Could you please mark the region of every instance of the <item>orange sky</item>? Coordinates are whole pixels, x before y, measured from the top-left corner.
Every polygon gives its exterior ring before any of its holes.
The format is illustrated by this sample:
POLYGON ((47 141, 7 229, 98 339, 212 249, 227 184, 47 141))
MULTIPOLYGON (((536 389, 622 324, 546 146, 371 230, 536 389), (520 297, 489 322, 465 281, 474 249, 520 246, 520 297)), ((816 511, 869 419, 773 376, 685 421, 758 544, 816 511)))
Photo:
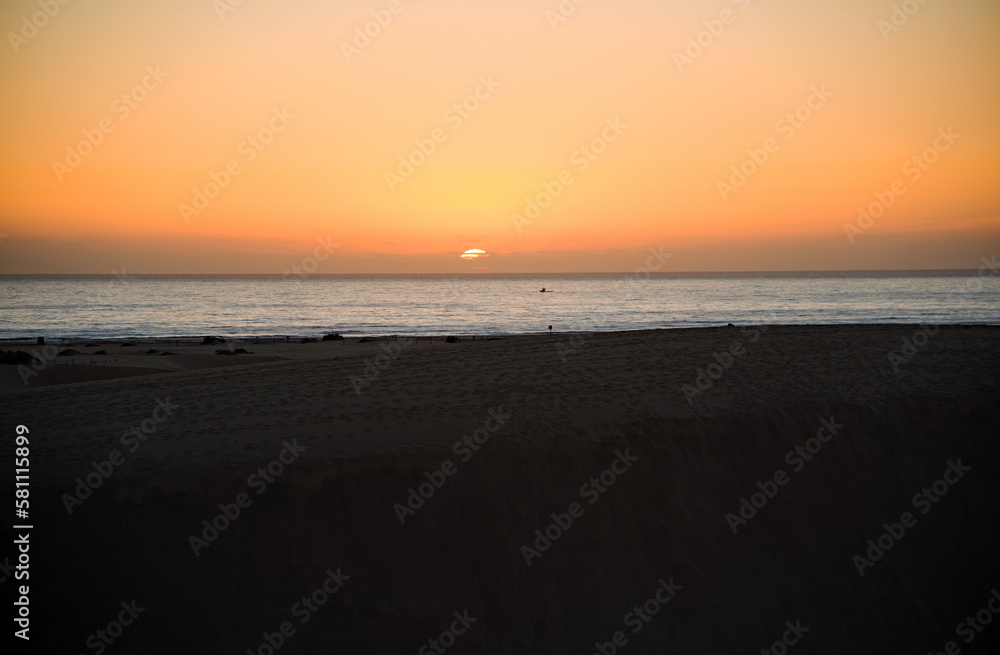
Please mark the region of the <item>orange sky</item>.
POLYGON ((912 3, 915 13, 893 15, 893 2, 765 0, 589 1, 561 20, 559 0, 509 0, 487 3, 447 0, 245 0, 234 9, 226 0, 95 0, 68 3, 46 17, 37 1, 17 0, 0 7, 8 44, 0 63, 6 93, 0 131, 0 273, 108 272, 125 268, 130 273, 281 273, 312 253, 321 238, 339 244, 316 272, 630 271, 642 265, 651 246, 674 254, 664 271, 740 270, 974 268, 1000 244, 1000 4, 988 0, 912 3), (890 205, 862 231, 857 208, 877 202, 876 192, 890 205), (474 247, 491 253, 487 259, 462 260, 460 254, 474 247), (529 210, 528 198, 548 207, 529 210))

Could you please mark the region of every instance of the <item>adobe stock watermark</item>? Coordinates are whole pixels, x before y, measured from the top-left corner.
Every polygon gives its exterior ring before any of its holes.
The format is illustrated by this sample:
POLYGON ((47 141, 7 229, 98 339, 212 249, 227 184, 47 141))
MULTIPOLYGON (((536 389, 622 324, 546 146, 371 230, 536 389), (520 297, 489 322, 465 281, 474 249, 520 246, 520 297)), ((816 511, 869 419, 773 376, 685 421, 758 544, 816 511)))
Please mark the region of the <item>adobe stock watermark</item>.
MULTIPOLYGON (((909 512, 903 512, 896 523, 883 523, 884 532, 874 539, 868 539, 865 556, 855 555, 852 560, 860 576, 864 576, 867 568, 873 567, 905 534, 907 529, 912 529, 916 524, 916 516, 909 512)), ((919 509, 921 516, 925 514, 948 493, 952 486, 959 482, 966 473, 972 470, 972 466, 966 466, 961 463, 961 457, 953 461, 949 460, 941 479, 922 489, 912 497, 911 503, 915 509, 919 509)))
MULTIPOLYGON (((414 140, 415 148, 405 155, 400 155, 395 172, 388 170, 384 171, 384 179, 392 192, 415 173, 417 169, 424 165, 440 146, 446 142, 450 136, 443 126, 433 129, 427 137, 414 140)), ((461 100, 452 104, 442 115, 442 120, 454 133, 481 108, 483 102, 491 98, 501 85, 491 74, 477 78, 479 83, 471 93, 461 100)))
POLYGON ((350 381, 355 393, 359 396, 369 387, 378 380, 381 376, 404 351, 403 350, 415 345, 416 341, 413 337, 383 342, 380 347, 384 351, 374 358, 365 358, 364 363, 365 367, 361 376, 351 376, 350 381))
MULTIPOLYGON (((276 296, 290 292, 295 288, 300 287, 309 277, 317 272, 321 263, 327 260, 334 251, 339 248, 341 244, 333 243, 329 235, 325 238, 317 238, 317 245, 313 250, 313 254, 305 257, 297 264, 291 266, 283 271, 281 281, 290 283, 287 287, 279 290, 268 296, 255 296, 248 301, 247 308, 260 316, 271 316, 282 310, 275 305, 276 296)), ((237 349, 238 342, 228 339, 223 345, 228 351, 233 352, 237 349)))
POLYGON ((27 16, 22 16, 20 29, 16 32, 8 32, 9 41, 15 54, 19 53, 20 48, 27 44, 60 12, 63 6, 69 4, 70 0, 38 0, 37 4, 42 10, 27 16))
POLYGON ((566 22, 576 13, 577 9, 588 2, 588 0, 561 0, 554 9, 547 9, 545 12, 545 17, 553 33, 558 29, 559 25, 566 22))
POLYGON ((555 344, 556 353, 560 360, 563 364, 567 363, 569 356, 575 354, 585 346, 588 340, 595 333, 589 332, 584 333, 579 333, 570 335, 564 339, 555 344))
MULTIPOLYGON (((522 545, 520 551, 528 567, 532 567, 532 560, 539 558, 552 547, 575 522, 584 515, 585 508, 580 502, 571 502, 564 513, 551 513, 553 522, 543 529, 536 529, 534 541, 529 545, 522 545)), ((592 505, 617 482, 619 478, 631 468, 639 458, 630 454, 627 447, 623 453, 619 450, 614 451, 616 456, 608 468, 582 485, 579 490, 579 495, 592 505)))
MULTIPOLYGON (((13 603, 15 616, 14 621, 20 629, 14 631, 14 636, 30 642, 30 624, 31 620, 30 597, 30 585, 17 585, 14 592, 19 595, 17 600, 13 603)), ((19 563, 16 567, 15 579, 30 579, 30 554, 26 551, 21 551, 18 556, 19 563)), ((13 542, 19 548, 30 549, 30 533, 18 536, 13 542)), ((13 570, 9 562, 9 558, 5 558, 3 568, 3 578, 0 582, 5 582, 13 570)))
MULTIPOLYGON (((732 513, 725 514, 724 518, 735 536, 740 527, 747 525, 767 503, 777 495, 778 491, 790 481, 790 477, 783 468, 779 468, 764 482, 757 481, 755 486, 759 489, 748 497, 740 497, 739 515, 732 513)), ((784 460, 792 469, 793 473, 799 473, 822 449, 825 443, 829 443, 844 425, 836 423, 834 416, 820 420, 821 425, 815 436, 786 453, 784 460)))
POLYGON ((124 601, 120 603, 122 610, 118 613, 117 618, 112 620, 102 629, 97 630, 86 638, 85 642, 86 646, 94 651, 95 655, 100 655, 118 639, 122 636, 126 627, 131 626, 135 621, 146 609, 137 605, 138 600, 134 599, 130 602, 124 601))
MULTIPOLYGON (((213 543, 240 517, 244 510, 250 507, 253 500, 247 492, 239 492, 231 503, 222 503, 218 505, 220 513, 210 519, 204 519, 201 523, 203 527, 200 537, 193 534, 189 535, 188 541, 195 557, 199 557, 202 550, 206 549, 213 543)), ((262 495, 270 484, 283 475, 287 469, 306 450, 306 446, 299 446, 296 439, 282 441, 283 448, 275 459, 248 476, 246 483, 251 489, 255 489, 258 496, 262 495)))
MULTIPOLYGON (((407 518, 414 515, 446 484, 447 480, 458 472, 458 466, 450 459, 446 459, 436 469, 424 472, 425 481, 416 487, 410 487, 405 503, 395 503, 393 509, 400 523, 404 525, 407 518)), ((464 436, 453 444, 452 451, 459 459, 461 463, 466 463, 499 431, 512 414, 504 411, 502 406, 488 411, 488 416, 483 425, 468 435, 464 436)))
MULTIPOLYGON (((199 187, 192 188, 193 195, 190 203, 181 203, 178 208, 185 223, 190 224, 190 219, 197 216, 208 207, 211 201, 218 197, 222 190, 226 189, 235 177, 244 172, 239 159, 234 158, 229 160, 222 170, 209 172, 209 181, 199 187)), ((242 156, 244 162, 248 164, 256 159, 274 140, 276 136, 285 130, 295 116, 285 108, 274 108, 268 124, 240 143, 237 149, 237 154, 242 156)))
MULTIPOLYGON (((956 637, 961 637, 966 644, 972 643, 980 633, 1000 615, 1000 591, 995 587, 990 590, 990 596, 980 610, 973 615, 967 615, 956 627, 956 637)), ((956 639, 948 642, 938 651, 928 652, 928 655, 959 655, 961 649, 956 639)))
POLYGON ((212 5, 213 8, 216 12, 220 22, 224 20, 227 15, 233 12, 239 7, 243 5, 244 0, 213 0, 212 5))
MULTIPOLYGON (((518 236, 522 234, 522 228, 526 225, 530 225, 542 215, 543 211, 551 207, 554 201, 562 195, 565 190, 576 182, 573 172, 570 168, 564 168, 551 180, 542 181, 543 190, 534 196, 525 198, 524 216, 516 212, 510 215, 518 236)), ((569 159, 570 164, 575 168, 577 174, 583 174, 603 154, 607 151, 609 145, 617 141, 628 127, 617 116, 613 119, 609 118, 604 121, 604 127, 600 135, 573 151, 569 159)))
MULTIPOLYGON (((696 369, 694 384, 688 384, 682 385, 681 390, 690 406, 698 395, 712 388, 715 382, 721 378, 733 365, 738 359, 748 353, 742 340, 737 340, 730 343, 729 347, 720 353, 713 353, 713 360, 704 369, 700 368, 696 369)), ((760 339, 761 335, 769 329, 769 325, 763 325, 758 328, 741 327, 741 334, 748 335, 749 343, 754 344, 760 339)), ((775 316, 773 313, 768 317, 773 321, 775 316)))
MULTIPOLYGON (((867 208, 858 207, 859 216, 856 223, 844 223, 843 228, 847 238, 853 246, 856 236, 863 234, 875 224, 875 220, 883 216, 899 197, 906 193, 908 189, 902 179, 895 179, 886 190, 874 192, 875 201, 869 204, 867 208)), ((939 128, 933 144, 922 152, 910 158, 902 168, 903 174, 907 176, 911 184, 916 183, 931 166, 960 139, 962 135, 953 133, 953 128, 949 126, 947 130, 939 128)))
POLYGON ((345 60, 349 63, 373 43, 402 11, 404 7, 401 0, 389 0, 383 8, 369 12, 373 18, 362 25, 355 27, 353 40, 349 41, 341 41, 340 48, 345 60))
MULTIPOLYGON (((643 266, 637 267, 633 273, 627 274, 616 282, 612 295, 616 295, 630 287, 649 279, 652 273, 659 271, 666 260, 672 257, 673 253, 665 253, 662 245, 657 248, 651 247, 647 250, 652 253, 647 257, 643 266)), ((585 332, 571 335, 555 344, 555 350, 563 365, 568 361, 568 356, 574 354, 585 345, 587 340, 595 334, 594 332, 585 332)))
MULTIPOLYGON (((671 576, 668 581, 660 579, 659 584, 651 597, 640 605, 635 606, 624 616, 623 621, 626 627, 630 627, 633 635, 638 634, 665 606, 669 604, 683 587, 673 582, 673 578, 671 576)), ((629 636, 623 631, 619 630, 614 633, 608 642, 595 642, 595 648, 594 655, 614 655, 629 643, 629 636)))
POLYGON ((136 277, 127 274, 124 265, 120 272, 116 269, 112 269, 111 274, 111 279, 106 282, 100 292, 87 296, 87 301, 91 303, 105 303, 109 305, 115 305, 126 300, 124 296, 132 289, 132 282, 136 277))
POLYGON ((449 628, 436 637, 423 644, 418 651, 418 655, 429 655, 432 653, 442 655, 456 643, 458 637, 464 635, 469 629, 478 619, 470 616, 468 608, 462 612, 456 611, 451 615, 456 618, 451 623, 449 628))
MULTIPOLYGON (((769 160, 771 156, 781 150, 777 138, 766 138, 761 147, 751 147, 746 150, 748 157, 738 165, 731 165, 731 174, 728 181, 717 181, 716 185, 724 201, 728 201, 729 197, 746 184, 769 160)), ((818 88, 814 86, 810 87, 811 92, 806 101, 777 121, 774 129, 786 140, 791 139, 813 116, 815 112, 824 107, 834 94, 825 89, 825 84, 820 84, 818 88)))
MULTIPOLYGON (((110 478, 117 468, 121 468, 126 462, 126 452, 114 448, 109 454, 107 459, 100 462, 92 461, 91 466, 93 470, 84 477, 77 477, 73 494, 63 493, 61 498, 69 515, 110 478)), ((164 400, 156 399, 156 405, 150 415, 122 432, 119 441, 129 455, 137 451, 180 406, 171 402, 169 396, 164 400)))
POLYGON ((667 259, 671 258, 674 254, 664 252, 664 245, 657 247, 649 247, 647 251, 651 253, 646 259, 644 265, 638 267, 631 273, 625 275, 622 279, 617 282, 617 290, 629 285, 633 285, 641 281, 648 280, 653 272, 658 272, 667 259))
POLYGON ((888 353, 887 357, 892 367, 894 373, 898 375, 901 366, 910 362, 918 353, 922 349, 928 345, 930 341, 941 329, 937 326, 922 326, 909 338, 905 337, 901 338, 902 346, 899 353, 895 351, 888 353))
POLYGON ((317 246, 313 249, 313 253, 303 258, 299 264, 292 266, 284 271, 282 278, 284 280, 295 277, 297 282, 303 281, 310 275, 315 273, 319 268, 319 264, 327 260, 334 251, 340 247, 340 244, 333 243, 329 234, 325 239, 321 238, 317 238, 317 246))
POLYGON ((899 31, 920 9, 929 0, 905 0, 900 5, 892 4, 892 10, 888 18, 879 18, 876 24, 885 41, 889 41, 892 34, 899 31))
POLYGON ((132 89, 123 93, 110 104, 110 111, 117 116, 117 123, 110 116, 100 120, 95 127, 82 129, 83 138, 75 144, 66 146, 66 155, 62 161, 53 160, 51 165, 58 181, 63 182, 66 176, 80 166, 104 141, 106 136, 111 134, 121 122, 125 121, 138 106, 147 99, 150 92, 156 89, 170 75, 160 69, 160 65, 145 67, 146 75, 132 89))
POLYGON ((802 625, 800 619, 793 624, 791 621, 786 621, 785 626, 787 628, 782 634, 780 638, 776 640, 768 647, 760 650, 760 655, 786 655, 788 649, 798 643, 801 639, 810 629, 802 625))
MULTIPOLYGON (((300 626, 305 624, 341 589, 351 576, 342 573, 339 566, 335 571, 328 568, 326 572, 326 576, 317 588, 310 593, 301 597, 289 610, 291 617, 297 619, 300 626)), ((262 633, 262 641, 255 647, 246 649, 246 655, 275 655, 297 631, 296 625, 290 620, 284 620, 273 633, 266 631, 262 633)))
POLYGON ((54 363, 58 355, 61 342, 54 343, 48 343, 40 349, 32 348, 28 353, 32 355, 33 359, 30 365, 17 365, 17 371, 22 380, 23 386, 28 386, 30 380, 46 369, 50 364, 54 363))
POLYGON ((0 584, 4 583, 11 578, 11 574, 14 570, 14 567, 10 564, 9 557, 5 557, 2 563, 0 563, 0 584))
POLYGON ((462 290, 460 282, 458 278, 453 277, 446 282, 445 286, 443 286, 439 296, 446 302, 453 303, 459 300, 462 295, 462 290))
MULTIPOLYGON (((711 47, 724 32, 727 26, 733 24, 737 19, 737 14, 731 9, 727 8, 722 10, 716 18, 703 21, 705 29, 692 36, 688 36, 687 45, 683 50, 673 52, 673 60, 679 71, 684 73, 684 67, 693 64, 707 49, 711 47)), ((751 0, 732 0, 733 4, 737 5, 741 11, 745 11, 751 4, 751 0)))
POLYGON ((981 291, 984 285, 982 280, 986 278, 987 272, 993 276, 1000 276, 1000 265, 997 261, 996 255, 994 253, 989 260, 985 256, 980 259, 984 263, 978 267, 978 277, 966 279, 966 285, 968 291, 981 291))

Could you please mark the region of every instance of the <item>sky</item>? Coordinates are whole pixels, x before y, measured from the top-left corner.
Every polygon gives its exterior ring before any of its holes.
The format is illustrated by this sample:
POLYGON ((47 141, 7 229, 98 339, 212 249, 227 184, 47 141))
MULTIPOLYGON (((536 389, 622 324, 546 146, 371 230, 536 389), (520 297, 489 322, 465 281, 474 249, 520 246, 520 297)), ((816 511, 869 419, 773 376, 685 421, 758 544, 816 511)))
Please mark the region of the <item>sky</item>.
POLYGON ((631 272, 657 251, 662 271, 849 270, 976 268, 1000 247, 1000 9, 996 0, 656 0, 391 0, 63 0, 6 0, 0 7, 6 49, 0 59, 5 99, 0 123, 0 273, 281 273, 318 253, 316 273, 631 272), (472 248, 487 254, 462 258, 472 248))

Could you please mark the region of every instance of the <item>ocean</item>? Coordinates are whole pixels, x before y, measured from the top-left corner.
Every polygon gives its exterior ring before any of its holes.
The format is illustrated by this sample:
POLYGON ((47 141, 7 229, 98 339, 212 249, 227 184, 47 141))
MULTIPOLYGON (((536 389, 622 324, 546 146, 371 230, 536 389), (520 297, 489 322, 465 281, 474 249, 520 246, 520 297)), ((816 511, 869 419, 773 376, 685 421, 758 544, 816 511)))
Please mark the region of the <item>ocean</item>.
POLYGON ((318 337, 333 331, 347 336, 527 334, 547 331, 550 325, 557 332, 606 331, 758 324, 905 323, 1000 325, 1000 274, 985 268, 968 271, 749 273, 563 274, 407 275, 317 275, 302 277, 262 276, 0 275, 0 340, 43 337, 73 339, 205 336, 275 336, 318 337))

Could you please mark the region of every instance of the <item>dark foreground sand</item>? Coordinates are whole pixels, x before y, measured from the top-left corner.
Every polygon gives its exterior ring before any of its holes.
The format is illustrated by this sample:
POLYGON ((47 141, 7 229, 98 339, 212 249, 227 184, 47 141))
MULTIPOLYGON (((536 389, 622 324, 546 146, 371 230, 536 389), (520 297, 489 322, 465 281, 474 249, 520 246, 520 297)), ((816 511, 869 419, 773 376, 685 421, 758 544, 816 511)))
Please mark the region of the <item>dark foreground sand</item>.
POLYGON ((27 389, 2 366, 3 461, 12 469, 14 425, 31 429, 31 633, 33 652, 94 653, 115 635, 107 653, 694 653, 757 653, 785 637, 789 653, 937 653, 953 640, 962 653, 989 653, 1000 640, 1000 616, 989 609, 993 589, 1000 589, 998 444, 1000 328, 945 327, 907 347, 918 326, 830 326, 685 330, 515 338, 474 343, 248 346, 255 355, 224 358, 203 347, 177 349, 174 364, 113 361, 93 365, 142 368, 145 376, 57 372, 27 389), (889 549, 868 566, 860 559, 887 529, 899 535, 881 537, 889 549), (683 385, 696 388, 700 369, 703 390, 688 401, 683 385), (743 497, 763 506, 743 509, 747 521, 737 522, 743 497), (410 492, 429 480, 422 504, 410 492), (144 608, 133 621, 121 603, 144 608), (485 444, 454 445, 477 434, 485 444))

